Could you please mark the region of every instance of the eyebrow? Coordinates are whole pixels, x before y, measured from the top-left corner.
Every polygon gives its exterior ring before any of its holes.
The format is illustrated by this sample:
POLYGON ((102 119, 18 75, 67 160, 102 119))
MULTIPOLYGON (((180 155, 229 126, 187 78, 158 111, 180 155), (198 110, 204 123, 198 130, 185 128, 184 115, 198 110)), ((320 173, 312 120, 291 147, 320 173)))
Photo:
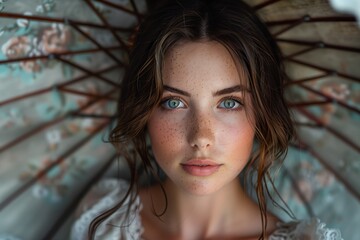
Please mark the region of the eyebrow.
POLYGON ((231 87, 216 91, 214 94, 213 92, 213 96, 219 96, 228 94, 236 92, 242 92, 247 91, 245 92, 250 92, 250 90, 244 86, 242 85, 236 85, 232 87, 231 87))
POLYGON ((164 90, 171 92, 180 94, 186 96, 190 97, 191 96, 190 93, 187 92, 173 87, 167 86, 169 85, 165 85, 163 86, 164 90))
MULTIPOLYGON (((241 92, 245 91, 250 92, 250 90, 244 86, 242 85, 236 85, 231 87, 219 90, 213 93, 213 96, 219 96, 236 92, 241 92)), ((191 94, 183 90, 177 88, 171 87, 167 85, 164 85, 163 88, 164 90, 175 93, 183 95, 189 97, 191 96, 191 94)))

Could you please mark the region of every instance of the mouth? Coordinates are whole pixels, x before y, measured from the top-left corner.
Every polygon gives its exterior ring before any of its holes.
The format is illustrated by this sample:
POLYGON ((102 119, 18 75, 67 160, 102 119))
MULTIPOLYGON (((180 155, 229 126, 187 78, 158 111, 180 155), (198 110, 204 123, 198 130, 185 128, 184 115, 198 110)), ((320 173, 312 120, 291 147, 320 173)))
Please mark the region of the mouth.
POLYGON ((218 170, 222 165, 211 160, 205 159, 193 159, 181 164, 181 165, 185 172, 186 172, 191 175, 196 176, 208 176, 213 174, 218 171, 218 170))

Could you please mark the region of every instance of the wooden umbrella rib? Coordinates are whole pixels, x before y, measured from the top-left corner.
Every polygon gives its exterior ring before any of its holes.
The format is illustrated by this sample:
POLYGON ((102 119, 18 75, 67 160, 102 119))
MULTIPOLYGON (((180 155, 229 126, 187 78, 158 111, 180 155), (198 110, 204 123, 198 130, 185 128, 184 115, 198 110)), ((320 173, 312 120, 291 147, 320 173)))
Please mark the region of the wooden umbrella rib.
POLYGON ((285 59, 288 61, 294 62, 298 64, 306 66, 319 70, 327 72, 332 72, 332 73, 344 78, 354 81, 358 83, 360 83, 360 78, 358 77, 347 74, 342 73, 334 70, 319 66, 313 64, 298 60, 292 59, 294 58, 285 59))
POLYGON ((110 30, 112 34, 115 38, 124 48, 124 50, 128 51, 128 48, 124 41, 121 39, 120 38, 117 34, 111 27, 107 21, 104 17, 98 10, 90 0, 85 0, 85 1, 88 5, 93 11, 100 19, 105 26, 110 30))
POLYGON ((331 133, 339 139, 358 152, 360 152, 360 146, 336 130, 329 126, 324 124, 323 122, 314 115, 308 111, 303 108, 300 107, 296 109, 298 110, 298 111, 309 119, 320 125, 325 129, 331 133))
MULTIPOLYGON (((86 74, 81 77, 73 79, 63 83, 55 85, 58 87, 65 87, 69 85, 71 85, 80 81, 81 81, 85 80, 82 78, 87 78, 92 75, 88 74, 86 74)), ((100 75, 107 72, 112 71, 118 68, 118 65, 113 65, 93 73, 99 75, 100 75)))
MULTIPOLYGON (((334 16, 330 17, 311 17, 305 22, 356 22, 356 18, 351 16, 334 16)), ((267 26, 271 27, 272 26, 289 24, 293 24, 299 21, 299 19, 283 19, 285 20, 270 21, 266 21, 267 26)))
MULTIPOLYGON (((98 94, 89 93, 76 90, 62 87, 60 87, 59 90, 63 92, 69 93, 82 96, 94 98, 94 97, 97 98, 102 96, 98 94)), ((107 96, 103 98, 106 100, 115 101, 117 100, 111 97, 107 96)))
POLYGON ((275 33, 273 35, 274 38, 281 34, 286 32, 305 22, 307 22, 309 20, 310 16, 306 15, 303 17, 298 19, 298 20, 288 24, 288 26, 287 26, 275 33))
MULTIPOLYGON (((63 83, 56 85, 55 85, 41 89, 21 95, 13 97, 4 101, 0 102, 0 106, 2 106, 21 100, 40 95, 50 91, 54 89, 55 88, 64 87, 84 80, 90 76, 91 75, 86 74, 81 76, 80 76, 63 83)), ((116 69, 114 68, 117 68, 117 65, 115 65, 102 70, 98 72, 95 73, 100 74, 116 69)))
POLYGON ((303 141, 302 141, 299 139, 300 144, 304 146, 305 146, 305 150, 307 151, 322 164, 325 168, 326 169, 334 175, 336 179, 346 187, 353 196, 355 196, 360 202, 360 193, 349 183, 347 179, 338 173, 338 169, 336 169, 332 166, 323 158, 311 147, 303 141))
POLYGON ((66 151, 53 162, 45 168, 37 173, 36 176, 32 177, 31 179, 5 198, 0 204, 0 211, 3 209, 18 197, 32 186, 42 177, 55 167, 57 166, 61 163, 69 156, 73 153, 77 151, 81 146, 85 145, 88 141, 92 139, 94 135, 104 128, 108 123, 108 121, 106 121, 106 122, 100 125, 88 136, 77 143, 68 150, 66 151))
POLYGON ((318 47, 314 46, 310 46, 310 47, 297 52, 296 52, 284 57, 284 59, 287 59, 292 58, 299 55, 312 51, 316 49, 318 49, 318 47))
POLYGON ((293 103, 289 103, 288 106, 291 107, 303 107, 312 106, 317 105, 315 106, 326 104, 332 103, 332 101, 330 100, 326 100, 324 101, 313 101, 305 102, 293 103))
POLYGON ((135 2, 133 1, 135 0, 130 0, 130 2, 133 8, 135 14, 138 20, 138 23, 140 23, 142 19, 142 18, 139 12, 135 2))
POLYGON ((269 0, 267 1, 266 1, 257 5, 256 5, 252 8, 257 11, 263 8, 273 4, 281 0, 269 0))
POLYGON ((113 89, 105 94, 100 98, 95 99, 90 101, 79 109, 66 113, 65 115, 46 123, 45 123, 38 127, 18 137, 2 146, 0 146, 0 154, 5 151, 18 144, 25 140, 41 131, 62 121, 73 114, 79 113, 107 96, 111 95, 112 93, 116 91, 116 89, 113 89))
POLYGON ((308 123, 300 122, 296 122, 295 120, 294 124, 298 126, 304 126, 314 128, 322 128, 322 126, 318 124, 308 123))
POLYGON ((85 195, 86 195, 93 185, 95 183, 99 181, 104 174, 110 167, 116 158, 115 154, 109 158, 105 160, 105 164, 97 171, 95 175, 91 180, 86 183, 85 187, 81 188, 82 189, 78 193, 62 212, 60 216, 49 229, 44 235, 42 239, 46 240, 50 239, 54 239, 54 237, 58 231, 63 225, 66 221, 74 212, 76 208, 85 195))
POLYGON ((56 56, 56 58, 65 63, 79 69, 80 70, 88 74, 97 78, 102 81, 107 83, 113 86, 119 87, 121 86, 117 84, 96 73, 93 72, 81 66, 80 65, 63 58, 59 57, 61 56, 56 56))
MULTIPOLYGON (((56 55, 61 56, 73 55, 80 54, 92 53, 102 51, 115 50, 123 48, 119 46, 112 46, 114 47, 109 47, 102 49, 97 48, 95 49, 90 49, 67 51, 56 53, 56 55)), ((6 64, 16 62, 27 61, 31 61, 43 59, 49 59, 53 58, 54 54, 50 53, 51 54, 35 56, 18 58, 12 59, 0 60, 0 64, 6 64)))
POLYGON ((299 186, 295 179, 292 175, 290 171, 284 166, 283 165, 282 169, 289 179, 292 186, 295 191, 295 192, 301 200, 302 201, 309 216, 310 217, 314 217, 315 215, 312 209, 303 192, 301 191, 299 186))
MULTIPOLYGON (((21 14, 13 13, 0 12, 0 18, 7 18, 24 19, 38 21, 43 21, 53 23, 57 23, 68 24, 69 19, 63 18, 58 18, 42 16, 25 15, 21 14)), ((74 24, 82 26, 86 26, 90 27, 99 28, 103 29, 105 27, 104 25, 87 22, 81 21, 72 21, 74 24)), ((111 27, 109 26, 111 30, 124 32, 128 33, 132 32, 132 28, 111 27)))
POLYGON ((276 40, 277 42, 281 42, 299 45, 312 46, 319 48, 325 48, 339 50, 345 51, 354 52, 360 53, 360 48, 344 46, 334 44, 330 44, 323 42, 315 41, 311 41, 297 40, 289 39, 277 38, 276 40))
POLYGON ((353 112, 360 114, 360 109, 355 107, 351 106, 345 102, 334 98, 334 97, 327 95, 321 92, 311 88, 303 84, 299 84, 299 86, 309 91, 325 98, 330 101, 335 102, 339 105, 353 112))
POLYGON ((20 100, 36 96, 43 94, 52 90, 54 88, 52 87, 48 87, 46 88, 45 88, 35 91, 21 95, 13 97, 9 99, 3 100, 5 101, 0 102, 0 106, 3 106, 20 100))
MULTIPOLYGON (((118 4, 116 4, 112 2, 110 2, 106 0, 96 0, 97 2, 101 2, 101 3, 109 6, 113 8, 115 8, 127 13, 137 16, 137 14, 133 11, 126 8, 125 7, 118 4)), ((141 14, 140 17, 143 17, 141 14)))
MULTIPOLYGON (((87 33, 84 31, 71 21, 69 21, 69 24, 77 31, 84 36, 94 44, 98 47, 98 49, 103 51, 112 59, 120 65, 123 66, 127 65, 125 64, 116 57, 105 47, 104 47, 97 41, 87 33)), ((124 46, 119 46, 119 48, 124 49, 124 46)))
POLYGON ((83 114, 78 113, 70 115, 73 117, 85 118, 89 118, 106 119, 115 119, 118 117, 115 115, 109 115, 93 114, 83 114))
POLYGON ((312 81, 324 78, 325 77, 327 77, 332 74, 330 73, 326 73, 324 74, 318 75, 302 79, 294 80, 286 82, 285 87, 287 87, 293 85, 297 85, 305 82, 312 81))
POLYGON ((9 142, 4 145, 0 146, 0 154, 5 151, 18 144, 41 131, 62 121, 65 119, 65 116, 63 116, 46 123, 45 123, 38 127, 20 136, 9 142))

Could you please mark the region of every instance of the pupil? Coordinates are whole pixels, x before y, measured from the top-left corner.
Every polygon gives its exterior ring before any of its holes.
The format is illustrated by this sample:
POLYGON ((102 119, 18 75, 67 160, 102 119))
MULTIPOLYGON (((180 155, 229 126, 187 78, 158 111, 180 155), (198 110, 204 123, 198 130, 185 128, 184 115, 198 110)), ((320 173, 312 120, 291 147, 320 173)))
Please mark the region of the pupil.
POLYGON ((171 100, 170 103, 170 107, 174 108, 178 106, 178 101, 174 100, 171 100))
POLYGON ((231 100, 226 100, 225 105, 227 108, 233 108, 234 106, 234 102, 231 100))

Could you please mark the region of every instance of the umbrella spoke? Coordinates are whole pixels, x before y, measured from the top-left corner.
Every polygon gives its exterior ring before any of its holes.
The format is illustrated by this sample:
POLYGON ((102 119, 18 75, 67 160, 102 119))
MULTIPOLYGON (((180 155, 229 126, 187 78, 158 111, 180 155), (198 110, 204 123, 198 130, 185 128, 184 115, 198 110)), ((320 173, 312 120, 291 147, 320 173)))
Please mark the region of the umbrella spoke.
MULTIPOLYGON (((68 24, 69 20, 65 18, 59 18, 40 16, 25 15, 21 14, 11 13, 0 12, 0 17, 7 18, 24 19, 38 21, 43 21, 53 23, 57 23, 68 24)), ((104 29, 104 25, 87 22, 81 21, 71 21, 75 24, 81 26, 85 26, 97 28, 104 29)), ((112 26, 108 26, 109 29, 128 33, 132 32, 132 28, 124 28, 112 26)))
POLYGON ((308 21, 310 18, 310 16, 309 15, 305 15, 305 16, 299 19, 298 20, 291 23, 287 26, 275 33, 272 35, 275 37, 294 28, 299 25, 303 23, 308 21))
POLYGON ((330 100, 326 100, 324 101, 312 101, 306 102, 292 103, 288 103, 288 106, 291 107, 303 107, 317 105, 328 104, 333 102, 330 100))
POLYGON ((117 34, 114 29, 112 29, 108 22, 105 18, 94 5, 90 0, 85 0, 85 1, 87 4, 100 19, 105 26, 110 30, 112 34, 115 38, 124 48, 124 50, 128 51, 128 47, 127 46, 124 42, 117 34))
POLYGON ((73 199, 69 205, 63 210, 61 215, 60 216, 54 223, 50 229, 46 232, 43 239, 53 239, 58 230, 61 228, 71 214, 73 214, 76 208, 79 203, 91 188, 92 187, 94 183, 98 182, 104 174, 110 167, 116 158, 116 154, 109 157, 109 158, 105 160, 105 164, 95 173, 93 178, 89 181, 87 181, 87 183, 81 190, 73 199))
MULTIPOLYGON (((56 53, 56 55, 61 56, 73 55, 80 54, 93 53, 101 51, 105 51, 121 49, 123 48, 119 46, 113 46, 115 47, 110 47, 91 49, 77 50, 58 52, 60 53, 56 53)), ((15 62, 28 61, 33 61, 43 59, 50 59, 54 57, 54 55, 52 54, 48 54, 44 55, 34 56, 29 57, 15 58, 3 60, 0 60, 0 64, 6 64, 15 62)))
MULTIPOLYGON (((108 49, 104 47, 97 41, 92 37, 84 31, 71 21, 69 21, 69 24, 75 29, 89 40, 94 44, 100 49, 105 52, 108 56, 120 65, 122 66, 126 66, 124 65, 126 64, 121 61, 110 52, 109 49, 108 49)), ((126 47, 123 46, 121 47, 118 48, 125 49, 126 49, 126 47)))
MULTIPOLYGON (((77 95, 84 96, 92 98, 98 98, 102 96, 98 94, 89 93, 76 90, 62 87, 58 89, 63 92, 70 93, 77 95)), ((116 99, 112 97, 107 96, 103 98, 106 100, 112 101, 116 101, 116 99)))
POLYGON ((0 211, 4 208, 28 189, 32 186, 41 178, 48 173, 48 172, 61 163, 68 157, 70 156, 89 141, 95 136, 95 134, 99 132, 109 124, 109 121, 106 121, 106 122, 99 125, 93 132, 70 148, 70 149, 66 151, 62 154, 54 161, 46 167, 40 171, 33 177, 27 182, 20 187, 11 194, 8 195, 0 204, 0 211))
POLYGON ((261 9, 265 7, 275 3, 281 0, 269 0, 267 1, 266 1, 257 5, 253 7, 256 11, 261 9))
POLYGON ((330 101, 335 102, 341 106, 348 109, 349 110, 356 113, 360 114, 360 109, 355 107, 351 106, 345 102, 337 99, 331 96, 325 94, 321 92, 311 88, 303 84, 299 84, 299 86, 309 91, 325 98, 330 101))
POLYGON ((73 110, 64 114, 64 115, 42 125, 18 137, 2 146, 0 146, 0 154, 6 150, 16 145, 21 143, 23 141, 49 127, 59 123, 70 117, 74 114, 79 113, 94 104, 100 101, 104 98, 110 95, 114 92, 118 90, 115 88, 98 98, 91 100, 83 106, 76 110, 73 110))
POLYGON ((284 59, 287 59, 300 55, 311 51, 317 49, 317 47, 315 46, 311 46, 305 49, 294 53, 284 57, 284 59))
POLYGON ((360 146, 355 143, 351 140, 342 134, 340 132, 325 124, 318 118, 310 112, 306 110, 303 108, 300 107, 296 109, 301 113, 301 114, 305 116, 309 119, 313 121, 317 124, 321 126, 328 131, 334 135, 339 139, 351 147, 355 150, 360 153, 360 146))
POLYGON ((293 80, 286 82, 285 87, 292 85, 298 85, 298 84, 306 82, 311 81, 317 80, 331 75, 332 73, 329 72, 324 74, 314 76, 307 78, 295 80, 293 80))
POLYGON ((306 211, 309 217, 314 217, 315 215, 314 211, 313 211, 311 206, 309 202, 306 198, 304 194, 300 189, 299 185, 296 182, 295 178, 285 166, 282 166, 282 171, 283 169, 284 173, 289 180, 293 188, 303 204, 304 204, 306 211))
POLYGON ((119 116, 115 115, 107 115, 91 114, 83 114, 78 113, 70 115, 73 117, 88 118, 98 118, 111 119, 115 119, 119 116))
POLYGON ((133 1, 135 0, 130 0, 130 2, 133 8, 134 12, 138 19, 138 23, 140 23, 142 18, 141 17, 140 13, 139 12, 135 2, 133 1))
MULTIPOLYGON (((307 15, 310 18, 305 21, 306 22, 356 22, 356 18, 351 16, 346 16, 320 17, 311 17, 307 15)), ((266 21, 266 23, 269 27, 279 25, 289 24, 293 24, 303 20, 304 17, 303 17, 299 19, 288 19, 273 21, 266 21)))
POLYGON ((97 78, 102 81, 114 86, 119 87, 120 87, 120 85, 115 83, 96 73, 89 70, 84 67, 80 66, 80 65, 65 59, 55 55, 55 59, 56 58, 65 63, 79 69, 79 70, 83 71, 88 74, 97 78))
POLYGON ((344 78, 360 83, 360 78, 358 77, 343 73, 336 71, 334 71, 334 70, 319 66, 309 63, 298 60, 291 58, 287 59, 286 60, 297 63, 298 64, 306 66, 319 70, 327 72, 332 72, 332 73, 344 78))
POLYGON ((138 20, 139 19, 143 18, 143 15, 138 12, 133 11, 126 8, 118 4, 111 2, 110 2, 106 0, 96 0, 97 2, 101 2, 101 3, 112 7, 120 10, 124 12, 129 13, 133 15, 137 16, 138 20))
POLYGON ((316 159, 330 172, 335 176, 337 180, 345 186, 353 196, 355 196, 360 202, 360 194, 345 177, 340 174, 339 175, 338 169, 337 169, 326 161, 321 155, 312 148, 310 146, 300 139, 298 139, 299 144, 298 147, 303 150, 307 151, 309 153, 316 159))
MULTIPOLYGON (((0 106, 3 106, 20 100, 25 99, 32 97, 37 96, 41 94, 46 93, 51 91, 55 88, 59 88, 63 87, 82 81, 86 79, 89 79, 90 74, 86 74, 81 76, 80 76, 63 83, 56 85, 55 85, 41 89, 31 92, 21 95, 13 97, 4 101, 0 102, 0 106)), ((117 67, 116 65, 107 68, 100 71, 96 72, 96 74, 101 74, 115 69, 117 67)))
POLYGON ((323 127, 319 124, 307 123, 299 122, 295 121, 294 124, 296 124, 298 126, 304 126, 314 128, 321 128, 323 127))
POLYGON ((323 42, 313 41, 295 40, 291 39, 287 39, 277 38, 276 40, 277 42, 281 42, 295 44, 300 45, 311 46, 319 48, 325 48, 339 50, 352 52, 356 52, 360 53, 360 48, 343 46, 339 45, 325 43, 323 42))

